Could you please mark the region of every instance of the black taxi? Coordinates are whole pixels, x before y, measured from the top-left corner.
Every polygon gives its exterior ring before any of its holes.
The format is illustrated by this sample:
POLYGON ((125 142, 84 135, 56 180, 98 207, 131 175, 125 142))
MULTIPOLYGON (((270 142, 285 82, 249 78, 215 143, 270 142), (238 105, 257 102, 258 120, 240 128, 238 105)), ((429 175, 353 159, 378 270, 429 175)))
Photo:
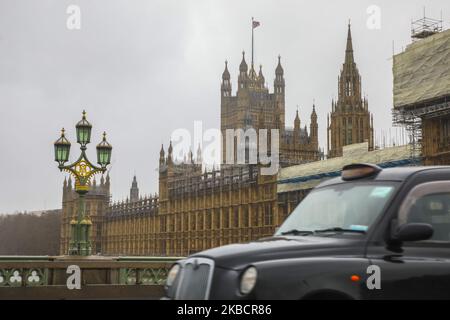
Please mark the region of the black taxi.
POLYGON ((165 287, 167 299, 407 299, 450 299, 450 167, 444 166, 428 167, 404 167, 383 169, 372 164, 352 164, 344 167, 340 177, 328 180, 315 187, 298 205, 273 236, 248 243, 227 245, 197 253, 177 262, 169 272, 165 287))

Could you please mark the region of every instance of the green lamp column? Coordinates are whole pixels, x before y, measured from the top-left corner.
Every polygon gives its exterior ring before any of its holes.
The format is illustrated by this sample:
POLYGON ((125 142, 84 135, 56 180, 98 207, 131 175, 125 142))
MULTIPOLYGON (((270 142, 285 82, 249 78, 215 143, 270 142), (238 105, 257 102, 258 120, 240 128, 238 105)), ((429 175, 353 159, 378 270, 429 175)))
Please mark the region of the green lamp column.
POLYGON ((85 197, 89 190, 91 178, 98 173, 104 173, 108 164, 110 164, 112 150, 112 146, 106 141, 106 133, 103 134, 103 139, 97 146, 97 156, 99 167, 92 164, 88 159, 86 153, 87 145, 90 141, 92 126, 86 119, 86 112, 83 110, 82 118, 76 125, 77 142, 80 146, 81 153, 78 159, 73 163, 69 165, 64 165, 69 159, 70 147, 71 145, 65 136, 65 132, 62 128, 61 137, 54 143, 55 153, 55 161, 59 163, 58 168, 62 171, 70 173, 75 178, 75 190, 79 197, 77 217, 70 220, 71 230, 71 240, 69 244, 69 255, 79 255, 86 256, 92 254, 92 247, 90 239, 90 233, 92 222, 90 218, 86 213, 86 208, 85 197))

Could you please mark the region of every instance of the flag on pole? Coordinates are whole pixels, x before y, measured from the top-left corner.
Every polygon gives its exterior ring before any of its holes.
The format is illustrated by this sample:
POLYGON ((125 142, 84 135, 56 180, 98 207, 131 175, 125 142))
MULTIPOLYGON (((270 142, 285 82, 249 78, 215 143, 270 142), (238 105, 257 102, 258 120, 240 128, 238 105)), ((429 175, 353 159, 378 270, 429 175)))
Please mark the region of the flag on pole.
POLYGON ((252 16, 252 61, 251 59, 252 68, 253 70, 253 66, 254 50, 254 29, 258 27, 259 25, 260 27, 260 22, 255 20, 254 19, 252 16))

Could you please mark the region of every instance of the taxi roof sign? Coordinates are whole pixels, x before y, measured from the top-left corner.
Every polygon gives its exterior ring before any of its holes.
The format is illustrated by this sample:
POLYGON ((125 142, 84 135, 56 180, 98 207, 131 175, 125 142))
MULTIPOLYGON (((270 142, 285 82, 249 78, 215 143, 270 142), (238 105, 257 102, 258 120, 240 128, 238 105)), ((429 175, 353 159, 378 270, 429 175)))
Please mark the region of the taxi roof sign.
POLYGON ((382 169, 382 168, 374 164, 360 163, 356 163, 354 164, 350 164, 343 167, 341 175, 342 179, 347 181, 349 180, 353 180, 367 177, 372 176, 374 176, 379 173, 382 169))

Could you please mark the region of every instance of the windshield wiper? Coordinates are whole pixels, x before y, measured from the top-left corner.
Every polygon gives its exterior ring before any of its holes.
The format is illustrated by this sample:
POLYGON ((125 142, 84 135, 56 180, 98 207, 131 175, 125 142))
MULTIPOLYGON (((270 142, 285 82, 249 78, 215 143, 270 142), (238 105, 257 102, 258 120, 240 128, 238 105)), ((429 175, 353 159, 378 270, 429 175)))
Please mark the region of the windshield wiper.
POLYGON ((286 232, 281 232, 281 235, 310 235, 314 233, 314 232, 309 230, 305 230, 291 229, 293 230, 284 231, 286 232))
POLYGON ((349 229, 338 227, 331 227, 333 228, 329 228, 318 230, 314 230, 315 233, 335 232, 346 232, 361 233, 365 234, 366 232, 365 230, 355 229, 349 229))

